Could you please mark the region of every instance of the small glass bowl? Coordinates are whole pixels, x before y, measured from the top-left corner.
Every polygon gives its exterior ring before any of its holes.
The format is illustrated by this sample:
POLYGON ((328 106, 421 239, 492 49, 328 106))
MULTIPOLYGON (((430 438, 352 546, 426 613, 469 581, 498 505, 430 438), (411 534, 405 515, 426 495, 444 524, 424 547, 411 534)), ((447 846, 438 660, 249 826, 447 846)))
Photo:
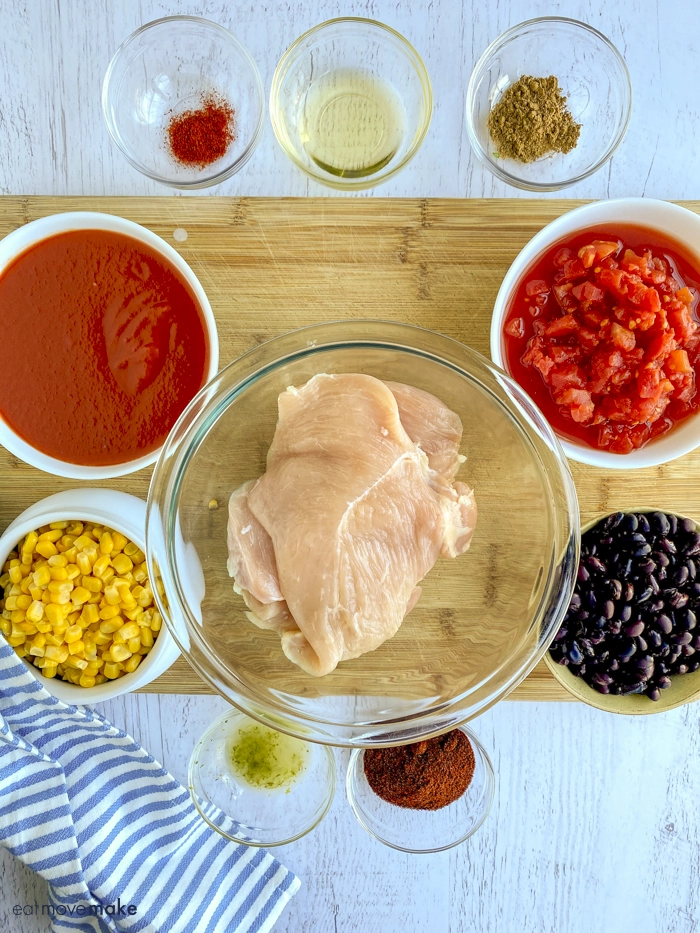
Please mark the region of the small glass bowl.
POLYGON ((382 799, 371 789, 364 772, 364 750, 358 749, 352 753, 347 771, 346 786, 347 797, 353 812, 364 829, 384 844, 398 850, 416 854, 425 854, 443 851, 463 843, 479 829, 489 814, 492 805, 495 788, 494 770, 488 754, 471 730, 463 726, 461 730, 470 741, 475 755, 475 769, 472 781, 463 795, 455 802, 439 810, 415 810, 394 805, 382 799))
POLYGON ((329 747, 306 742, 308 759, 305 769, 292 784, 269 791, 256 789, 239 779, 228 763, 229 741, 240 726, 254 721, 233 708, 211 724, 199 740, 189 760, 188 784, 192 800, 203 819, 214 829, 228 839, 255 847, 273 847, 293 842, 313 830, 327 813, 335 794, 336 772, 334 755, 329 747))
POLYGON ((250 159, 261 137, 264 113, 264 90, 256 64, 238 40, 222 26, 195 16, 169 16, 142 26, 123 42, 114 55, 105 74, 102 93, 103 114, 111 137, 133 167, 156 182, 178 189, 197 189, 219 184, 240 170, 250 159), (223 157, 205 167, 182 165, 169 152, 165 129, 171 117, 198 108, 209 94, 227 101, 234 110, 235 137, 223 157))
MULTIPOLYGON (((275 134, 283 150, 298 167, 314 180, 329 187, 341 190, 368 189, 384 182, 398 173, 414 156, 425 138, 432 116, 432 88, 426 68, 418 52, 404 37, 388 26, 367 18, 343 17, 324 22, 305 33, 290 46, 275 69, 270 94, 270 117, 275 134), (389 85, 391 96, 396 95, 396 107, 402 110, 403 133, 391 157, 378 160, 376 170, 365 169, 369 174, 338 174, 342 169, 327 170, 314 160, 305 146, 305 117, 309 97, 325 78, 332 82, 333 72, 365 75, 373 82, 389 85)), ((326 103, 324 113, 329 114, 334 100, 326 103)), ((337 99, 344 93, 340 88, 337 99)))
POLYGON ((610 159, 625 136, 631 115, 632 91, 630 76, 624 60, 613 44, 597 30, 573 19, 558 17, 541 17, 524 22, 506 31, 486 49, 472 72, 466 98, 466 123, 470 143, 479 160, 498 178, 513 186, 533 191, 555 191, 574 184, 594 174, 610 159), (538 77, 557 76, 573 119, 582 126, 578 145, 566 155, 559 153, 529 163, 497 158, 487 125, 488 114, 507 88, 524 75, 538 77))

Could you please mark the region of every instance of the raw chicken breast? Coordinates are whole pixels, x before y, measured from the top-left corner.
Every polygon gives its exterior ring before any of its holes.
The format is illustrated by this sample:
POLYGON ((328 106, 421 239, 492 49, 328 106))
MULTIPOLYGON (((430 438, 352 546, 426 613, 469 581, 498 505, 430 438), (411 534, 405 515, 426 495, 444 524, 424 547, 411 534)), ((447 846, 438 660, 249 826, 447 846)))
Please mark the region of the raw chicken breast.
POLYGON ((387 385, 369 375, 318 375, 300 388, 290 388, 279 396, 279 419, 267 460, 267 472, 256 482, 247 483, 234 492, 229 505, 229 570, 250 610, 248 617, 260 627, 278 630, 284 653, 304 670, 318 676, 331 672, 341 662, 376 648, 397 631, 403 619, 420 597, 420 582, 441 554, 453 557, 467 549, 477 516, 473 493, 463 484, 450 482, 460 463, 458 451, 462 422, 437 399, 412 387, 387 385))

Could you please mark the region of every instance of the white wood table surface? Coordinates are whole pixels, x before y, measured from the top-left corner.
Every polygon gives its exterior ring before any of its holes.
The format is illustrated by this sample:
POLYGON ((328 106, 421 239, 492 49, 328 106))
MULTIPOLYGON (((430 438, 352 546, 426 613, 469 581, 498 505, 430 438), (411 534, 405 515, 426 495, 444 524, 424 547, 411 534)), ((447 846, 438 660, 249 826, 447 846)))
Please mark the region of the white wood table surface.
MULTIPOLYGON (((522 704, 505 702, 473 724, 494 759, 498 784, 492 815, 473 840, 452 852, 428 857, 403 856, 370 839, 356 823, 342 793, 346 753, 337 753, 340 792, 328 817, 313 834, 278 852, 304 883, 277 925, 279 933, 628 933, 694 933, 700 924, 700 706, 640 719, 612 717, 575 704, 522 704)), ((627 59, 634 87, 634 111, 628 135, 617 155, 599 174, 565 193, 573 197, 645 196, 676 198, 700 198, 699 102, 700 12, 699 0, 620 0, 610 3, 521 0, 334 0, 214 0, 204 3, 146 0, 0 0, 0 192, 11 194, 174 195, 134 172, 110 143, 100 115, 100 87, 105 68, 116 46, 141 23, 176 12, 204 15, 231 28, 257 60, 267 89, 277 60, 294 37, 325 18, 346 14, 373 16, 399 29, 424 56, 435 88, 435 110, 429 136, 411 166, 376 193, 388 196, 499 197, 520 194, 492 178, 471 155, 464 128, 463 101, 471 69, 486 45, 507 27, 532 16, 556 13, 586 20, 610 37, 627 59)), ((220 698, 140 695, 101 705, 101 712, 129 731, 182 781, 195 739, 225 704, 220 698)), ((328 194, 301 175, 279 150, 268 123, 259 149, 245 170, 210 193, 260 195, 328 194)), ((47 930, 47 919, 14 915, 13 906, 46 903, 44 885, 0 849, 0 932, 31 933, 47 930)))

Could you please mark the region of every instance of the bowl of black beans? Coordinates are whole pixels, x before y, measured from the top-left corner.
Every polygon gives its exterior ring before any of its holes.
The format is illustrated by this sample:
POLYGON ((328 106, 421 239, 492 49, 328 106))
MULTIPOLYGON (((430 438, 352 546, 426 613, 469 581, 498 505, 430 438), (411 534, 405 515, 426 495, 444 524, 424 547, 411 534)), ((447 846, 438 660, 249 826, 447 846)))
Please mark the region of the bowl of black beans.
POLYGON ((547 665, 559 682, 577 698, 602 710, 631 715, 669 710, 700 697, 700 532, 694 519, 658 510, 644 510, 636 512, 616 512, 590 522, 582 531, 581 553, 576 586, 567 612, 546 656, 547 665))

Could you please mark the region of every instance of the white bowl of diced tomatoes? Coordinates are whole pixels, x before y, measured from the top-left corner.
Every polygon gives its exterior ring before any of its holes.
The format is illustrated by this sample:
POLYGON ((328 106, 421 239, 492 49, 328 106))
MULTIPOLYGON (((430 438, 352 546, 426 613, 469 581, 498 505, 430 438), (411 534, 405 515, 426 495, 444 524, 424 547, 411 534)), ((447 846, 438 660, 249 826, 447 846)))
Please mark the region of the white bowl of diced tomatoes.
POLYGON ((622 469, 656 466, 684 455, 700 445, 700 217, 691 211, 665 201, 633 198, 590 203, 565 214, 542 229, 521 251, 503 280, 493 310, 490 339, 492 359, 515 378, 531 396, 555 430, 569 459, 597 466, 622 469))

